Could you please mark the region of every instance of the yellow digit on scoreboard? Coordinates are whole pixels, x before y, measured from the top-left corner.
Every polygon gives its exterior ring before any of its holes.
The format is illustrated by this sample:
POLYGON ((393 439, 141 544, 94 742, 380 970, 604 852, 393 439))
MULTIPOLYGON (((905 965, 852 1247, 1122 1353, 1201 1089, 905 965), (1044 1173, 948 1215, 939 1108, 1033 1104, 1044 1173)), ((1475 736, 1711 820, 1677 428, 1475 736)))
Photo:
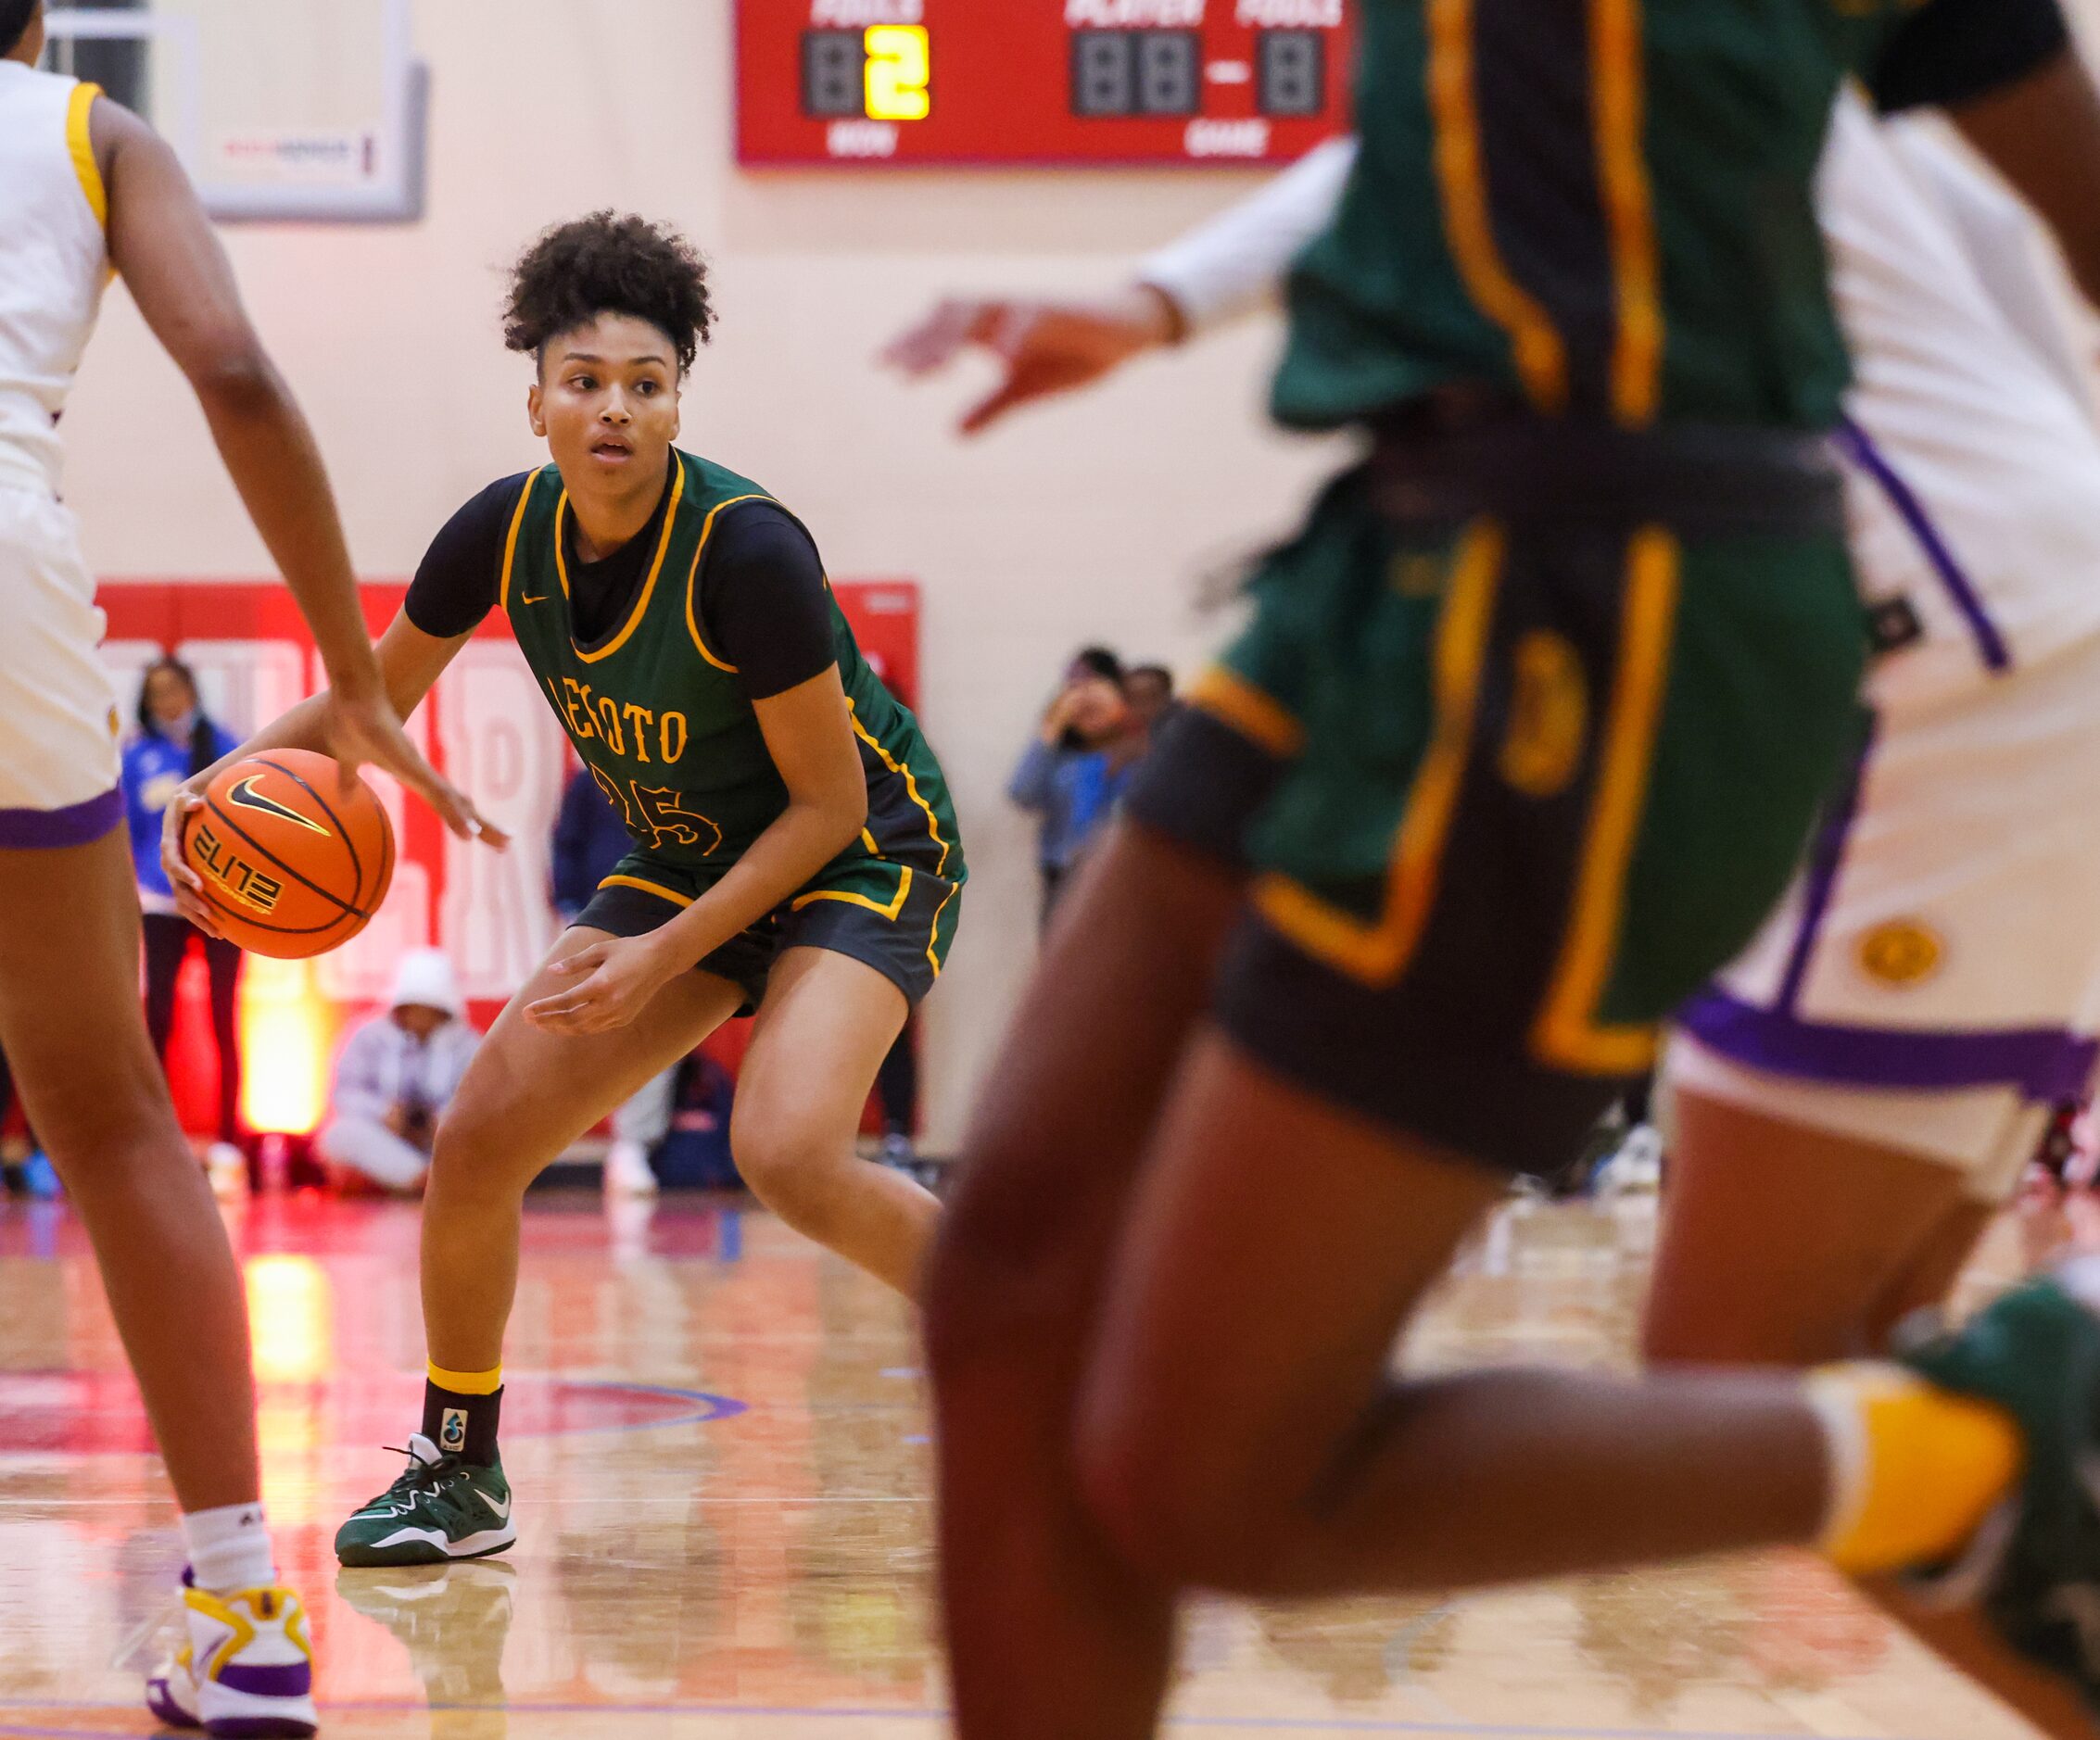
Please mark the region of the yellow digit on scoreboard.
POLYGON ((866 115, 870 120, 914 121, 925 120, 930 114, 930 52, 928 28, 918 25, 877 25, 866 30, 866 115))

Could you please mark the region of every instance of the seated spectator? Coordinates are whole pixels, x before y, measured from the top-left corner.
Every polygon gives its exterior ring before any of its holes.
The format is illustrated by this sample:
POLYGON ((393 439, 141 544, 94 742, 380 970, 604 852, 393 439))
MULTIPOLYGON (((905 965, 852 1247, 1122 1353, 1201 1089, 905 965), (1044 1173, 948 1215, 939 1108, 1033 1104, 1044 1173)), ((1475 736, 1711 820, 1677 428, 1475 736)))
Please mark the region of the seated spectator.
POLYGON ((1068 667, 1063 684, 1008 784, 1009 800, 1040 816, 1038 860, 1043 889, 1042 918, 1046 926, 1068 876, 1111 812, 1131 770, 1145 748, 1145 737, 1123 694, 1121 667, 1105 649, 1083 649, 1068 667))
POLYGON ((425 1176, 438 1120, 454 1095, 480 1038, 465 1019, 451 964, 441 950, 411 951, 401 959, 386 1014, 370 1019, 350 1032, 337 1059, 329 1120, 317 1140, 317 1150, 343 1185, 368 1182, 389 1191, 407 1192, 419 1188, 425 1176))

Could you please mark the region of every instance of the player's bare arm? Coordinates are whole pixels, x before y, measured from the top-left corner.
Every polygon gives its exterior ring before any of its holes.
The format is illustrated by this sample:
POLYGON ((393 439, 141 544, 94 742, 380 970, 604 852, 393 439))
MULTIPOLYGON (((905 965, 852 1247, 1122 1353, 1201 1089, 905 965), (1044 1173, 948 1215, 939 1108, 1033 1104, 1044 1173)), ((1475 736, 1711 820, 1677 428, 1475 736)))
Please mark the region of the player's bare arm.
POLYGON ((108 99, 95 103, 90 132, 109 201, 108 235, 110 256, 146 322, 195 390, 224 461, 251 519, 310 624, 331 687, 315 717, 319 732, 310 747, 333 752, 350 773, 367 761, 384 768, 427 800, 455 832, 469 838, 482 828, 473 806, 429 765, 402 732, 399 717, 386 701, 357 598, 356 583, 331 487, 310 426, 248 319, 223 250, 174 152, 143 120, 108 99))
POLYGON ((2085 299, 2100 308, 2100 93, 2075 51, 2066 51, 2026 78, 1949 110, 1959 131, 2027 200, 2048 225, 2085 299))
POLYGON ((788 789, 788 805, 722 879, 671 923, 646 936, 603 941, 556 963, 549 969, 577 982, 526 1007, 527 1021, 548 1031, 587 1033, 625 1026, 664 985, 791 897, 853 840, 867 820, 867 788, 836 666, 791 689, 753 703, 768 751, 788 789))

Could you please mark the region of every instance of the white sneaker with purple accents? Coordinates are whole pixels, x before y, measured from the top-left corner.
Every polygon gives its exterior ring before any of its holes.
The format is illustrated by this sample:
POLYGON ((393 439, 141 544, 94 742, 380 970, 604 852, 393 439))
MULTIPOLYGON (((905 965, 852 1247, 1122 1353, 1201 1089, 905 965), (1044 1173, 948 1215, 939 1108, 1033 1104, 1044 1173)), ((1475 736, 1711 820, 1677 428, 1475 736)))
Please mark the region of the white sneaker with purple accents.
POLYGON ((297 1593, 285 1587, 255 1588, 219 1595, 190 1585, 187 1572, 181 1596, 184 1644, 149 1678, 146 1701, 150 1713, 169 1727, 202 1730, 215 1740, 302 1740, 317 1732, 318 1720, 312 1697, 311 1651, 305 1611, 297 1593))

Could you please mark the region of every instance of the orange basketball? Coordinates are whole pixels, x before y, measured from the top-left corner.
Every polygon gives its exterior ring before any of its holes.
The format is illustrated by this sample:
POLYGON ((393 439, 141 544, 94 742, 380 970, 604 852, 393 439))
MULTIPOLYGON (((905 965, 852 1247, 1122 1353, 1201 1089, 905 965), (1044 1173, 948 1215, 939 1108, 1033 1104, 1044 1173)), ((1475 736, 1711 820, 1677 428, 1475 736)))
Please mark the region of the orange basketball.
POLYGON ((395 860, 392 830, 386 811, 367 785, 345 781, 332 757, 306 750, 274 750, 240 761, 211 781, 205 807, 187 817, 183 838, 184 859, 203 880, 205 898, 224 935, 246 950, 279 959, 303 959, 334 950, 364 928, 386 892, 395 860))

